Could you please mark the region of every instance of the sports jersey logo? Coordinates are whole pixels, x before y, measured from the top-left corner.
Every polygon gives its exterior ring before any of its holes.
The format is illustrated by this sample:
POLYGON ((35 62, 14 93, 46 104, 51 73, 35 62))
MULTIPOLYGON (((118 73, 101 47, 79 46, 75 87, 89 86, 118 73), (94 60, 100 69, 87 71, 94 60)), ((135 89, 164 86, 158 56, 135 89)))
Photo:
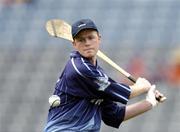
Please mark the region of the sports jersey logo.
POLYGON ((104 91, 110 84, 109 80, 108 82, 108 77, 106 76, 104 77, 97 77, 97 80, 94 82, 96 83, 100 86, 99 89, 100 91, 104 91))
POLYGON ((99 105, 105 100, 101 99, 93 99, 89 102, 96 104, 94 105, 99 105))

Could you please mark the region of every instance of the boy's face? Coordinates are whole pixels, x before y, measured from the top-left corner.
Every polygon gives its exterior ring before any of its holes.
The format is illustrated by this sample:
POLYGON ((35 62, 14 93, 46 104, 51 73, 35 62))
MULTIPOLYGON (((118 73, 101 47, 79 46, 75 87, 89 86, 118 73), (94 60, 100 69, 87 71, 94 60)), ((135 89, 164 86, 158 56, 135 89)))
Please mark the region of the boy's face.
POLYGON ((73 45, 75 49, 79 51, 81 55, 87 58, 91 59, 95 57, 97 52, 99 48, 100 42, 100 36, 98 32, 94 30, 90 29, 86 29, 81 31, 80 31, 74 39, 73 45))

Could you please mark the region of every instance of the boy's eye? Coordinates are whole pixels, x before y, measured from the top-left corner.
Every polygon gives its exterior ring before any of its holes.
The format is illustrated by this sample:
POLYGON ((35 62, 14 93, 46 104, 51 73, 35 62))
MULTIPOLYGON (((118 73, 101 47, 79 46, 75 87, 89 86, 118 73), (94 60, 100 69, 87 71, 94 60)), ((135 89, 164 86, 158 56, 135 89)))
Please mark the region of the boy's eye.
POLYGON ((93 35, 91 35, 87 38, 90 40, 95 39, 95 36, 93 35))
POLYGON ((78 39, 79 42, 83 42, 85 40, 83 39, 78 39))
POLYGON ((88 38, 89 40, 93 39, 93 36, 89 36, 88 38))

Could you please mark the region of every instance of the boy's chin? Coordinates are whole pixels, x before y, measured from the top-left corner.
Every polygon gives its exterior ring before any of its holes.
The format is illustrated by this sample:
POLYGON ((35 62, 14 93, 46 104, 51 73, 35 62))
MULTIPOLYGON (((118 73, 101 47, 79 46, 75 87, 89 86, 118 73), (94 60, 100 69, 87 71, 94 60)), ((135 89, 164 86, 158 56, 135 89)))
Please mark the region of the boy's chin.
POLYGON ((83 56, 86 58, 92 58, 97 54, 93 53, 87 53, 83 56))
POLYGON ((83 55, 84 57, 89 58, 93 57, 97 54, 93 51, 86 51, 88 52, 84 52, 83 55))

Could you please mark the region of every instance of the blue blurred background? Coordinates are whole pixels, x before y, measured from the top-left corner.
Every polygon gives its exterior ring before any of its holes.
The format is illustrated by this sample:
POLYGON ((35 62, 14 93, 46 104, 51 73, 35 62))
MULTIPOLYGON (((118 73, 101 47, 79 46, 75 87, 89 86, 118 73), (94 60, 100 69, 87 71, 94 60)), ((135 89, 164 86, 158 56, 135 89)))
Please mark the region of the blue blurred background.
MULTIPOLYGON (((128 121, 124 122, 119 129, 113 129, 102 124, 101 132, 176 132, 180 131, 180 74, 179 70, 180 58, 180 4, 180 0, 0 0, 0 132, 38 132, 42 131, 46 121, 49 106, 48 99, 53 92, 56 81, 69 57, 69 53, 73 50, 71 43, 65 40, 54 38, 49 36, 45 29, 46 20, 57 18, 65 20, 70 24, 82 18, 89 18, 96 22, 102 36, 101 50, 119 65, 136 77, 140 76, 146 78, 157 85, 158 89, 164 93, 168 99, 164 104, 160 105, 147 113, 128 121)), ((116 80, 129 84, 131 83, 114 69, 104 62, 99 59, 101 65, 109 75, 116 80)), ((129 104, 145 98, 143 96, 131 100, 129 104)))

